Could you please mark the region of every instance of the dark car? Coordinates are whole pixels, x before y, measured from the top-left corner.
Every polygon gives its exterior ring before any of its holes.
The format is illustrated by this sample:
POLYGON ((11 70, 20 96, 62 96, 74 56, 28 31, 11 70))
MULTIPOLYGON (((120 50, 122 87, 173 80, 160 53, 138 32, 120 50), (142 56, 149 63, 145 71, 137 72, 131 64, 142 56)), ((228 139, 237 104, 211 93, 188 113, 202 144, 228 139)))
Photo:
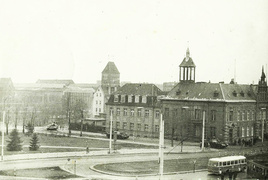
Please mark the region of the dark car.
MULTIPOLYGON (((128 139, 129 137, 129 135, 128 134, 117 131, 114 131, 112 135, 112 138, 114 138, 114 133, 118 134, 117 135, 117 139, 128 139)), ((110 133, 106 133, 106 137, 109 138, 110 138, 110 133)))
POLYGON ((51 124, 47 126, 47 130, 57 130, 58 129, 58 125, 56 123, 52 123, 54 124, 51 124))
POLYGON ((221 140, 215 139, 211 139, 209 142, 209 144, 211 148, 222 149, 223 149, 225 148, 229 145, 225 143, 220 141, 221 140))

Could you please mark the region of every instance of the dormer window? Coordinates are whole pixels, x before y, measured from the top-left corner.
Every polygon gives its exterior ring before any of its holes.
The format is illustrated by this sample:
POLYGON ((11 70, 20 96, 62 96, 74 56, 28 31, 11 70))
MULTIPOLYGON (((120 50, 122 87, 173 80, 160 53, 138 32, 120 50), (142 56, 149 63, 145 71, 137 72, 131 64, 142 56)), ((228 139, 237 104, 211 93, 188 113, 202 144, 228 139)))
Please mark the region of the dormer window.
POLYGON ((242 91, 241 90, 240 94, 243 98, 244 96, 244 92, 242 91))
POLYGON ((118 99, 118 95, 114 95, 114 102, 118 102, 119 98, 118 99))
POLYGON ((124 103, 125 103, 125 95, 121 95, 121 102, 124 103))
POLYGON ((128 103, 132 103, 132 95, 128 95, 128 103))
POLYGON ((216 89, 214 92, 214 97, 218 97, 219 95, 219 93, 216 89))
POLYGON ((234 94, 232 95, 236 97, 237 96, 237 92, 234 90, 232 94, 234 94))
POLYGON ((176 95, 180 95, 181 93, 182 92, 178 89, 176 92, 176 95))
POLYGON ((139 95, 135 95, 135 103, 139 103, 139 95))
POLYGON ((142 96, 142 103, 146 103, 147 101, 147 97, 146 96, 142 96))

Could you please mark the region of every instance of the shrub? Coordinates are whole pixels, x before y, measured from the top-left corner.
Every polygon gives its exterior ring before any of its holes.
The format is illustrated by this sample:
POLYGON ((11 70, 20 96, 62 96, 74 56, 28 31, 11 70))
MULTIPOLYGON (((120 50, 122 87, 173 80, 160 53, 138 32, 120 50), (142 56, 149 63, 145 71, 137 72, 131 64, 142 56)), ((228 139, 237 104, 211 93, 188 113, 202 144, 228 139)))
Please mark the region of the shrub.
POLYGON ((29 150, 32 151, 37 151, 39 149, 40 145, 39 146, 39 141, 38 137, 36 133, 33 133, 32 137, 30 141, 30 142, 29 150))
POLYGON ((6 142, 8 142, 7 146, 7 150, 10 151, 18 151, 22 150, 22 146, 21 144, 22 142, 20 138, 17 130, 15 128, 10 134, 9 138, 11 139, 6 142))

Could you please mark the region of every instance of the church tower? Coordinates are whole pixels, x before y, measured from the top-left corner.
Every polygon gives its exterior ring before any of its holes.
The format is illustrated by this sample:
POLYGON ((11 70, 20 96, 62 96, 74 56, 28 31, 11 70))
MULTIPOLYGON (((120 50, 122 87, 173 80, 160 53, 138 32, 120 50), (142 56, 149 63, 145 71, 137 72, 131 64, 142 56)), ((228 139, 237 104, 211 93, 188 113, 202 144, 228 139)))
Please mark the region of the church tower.
POLYGON ((268 100, 267 88, 267 84, 266 77, 264 72, 264 68, 262 66, 262 72, 261 79, 259 81, 258 86, 258 90, 257 97, 259 102, 266 101, 268 100))
POLYGON ((191 57, 190 58, 190 53, 189 48, 187 48, 186 55, 186 56, 183 60, 179 67, 180 68, 179 73, 179 81, 183 83, 195 82, 195 69, 196 67, 191 57))

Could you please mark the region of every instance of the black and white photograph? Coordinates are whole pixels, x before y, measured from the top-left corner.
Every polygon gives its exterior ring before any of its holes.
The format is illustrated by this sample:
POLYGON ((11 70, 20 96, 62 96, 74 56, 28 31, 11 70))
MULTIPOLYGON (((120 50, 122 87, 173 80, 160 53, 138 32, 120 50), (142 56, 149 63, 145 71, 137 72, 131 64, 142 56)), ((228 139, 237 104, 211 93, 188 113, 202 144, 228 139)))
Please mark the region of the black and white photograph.
POLYGON ((268 88, 267 84, 268 68, 268 0, 0 0, 0 167, 0 180, 244 180, 268 180, 268 88))

